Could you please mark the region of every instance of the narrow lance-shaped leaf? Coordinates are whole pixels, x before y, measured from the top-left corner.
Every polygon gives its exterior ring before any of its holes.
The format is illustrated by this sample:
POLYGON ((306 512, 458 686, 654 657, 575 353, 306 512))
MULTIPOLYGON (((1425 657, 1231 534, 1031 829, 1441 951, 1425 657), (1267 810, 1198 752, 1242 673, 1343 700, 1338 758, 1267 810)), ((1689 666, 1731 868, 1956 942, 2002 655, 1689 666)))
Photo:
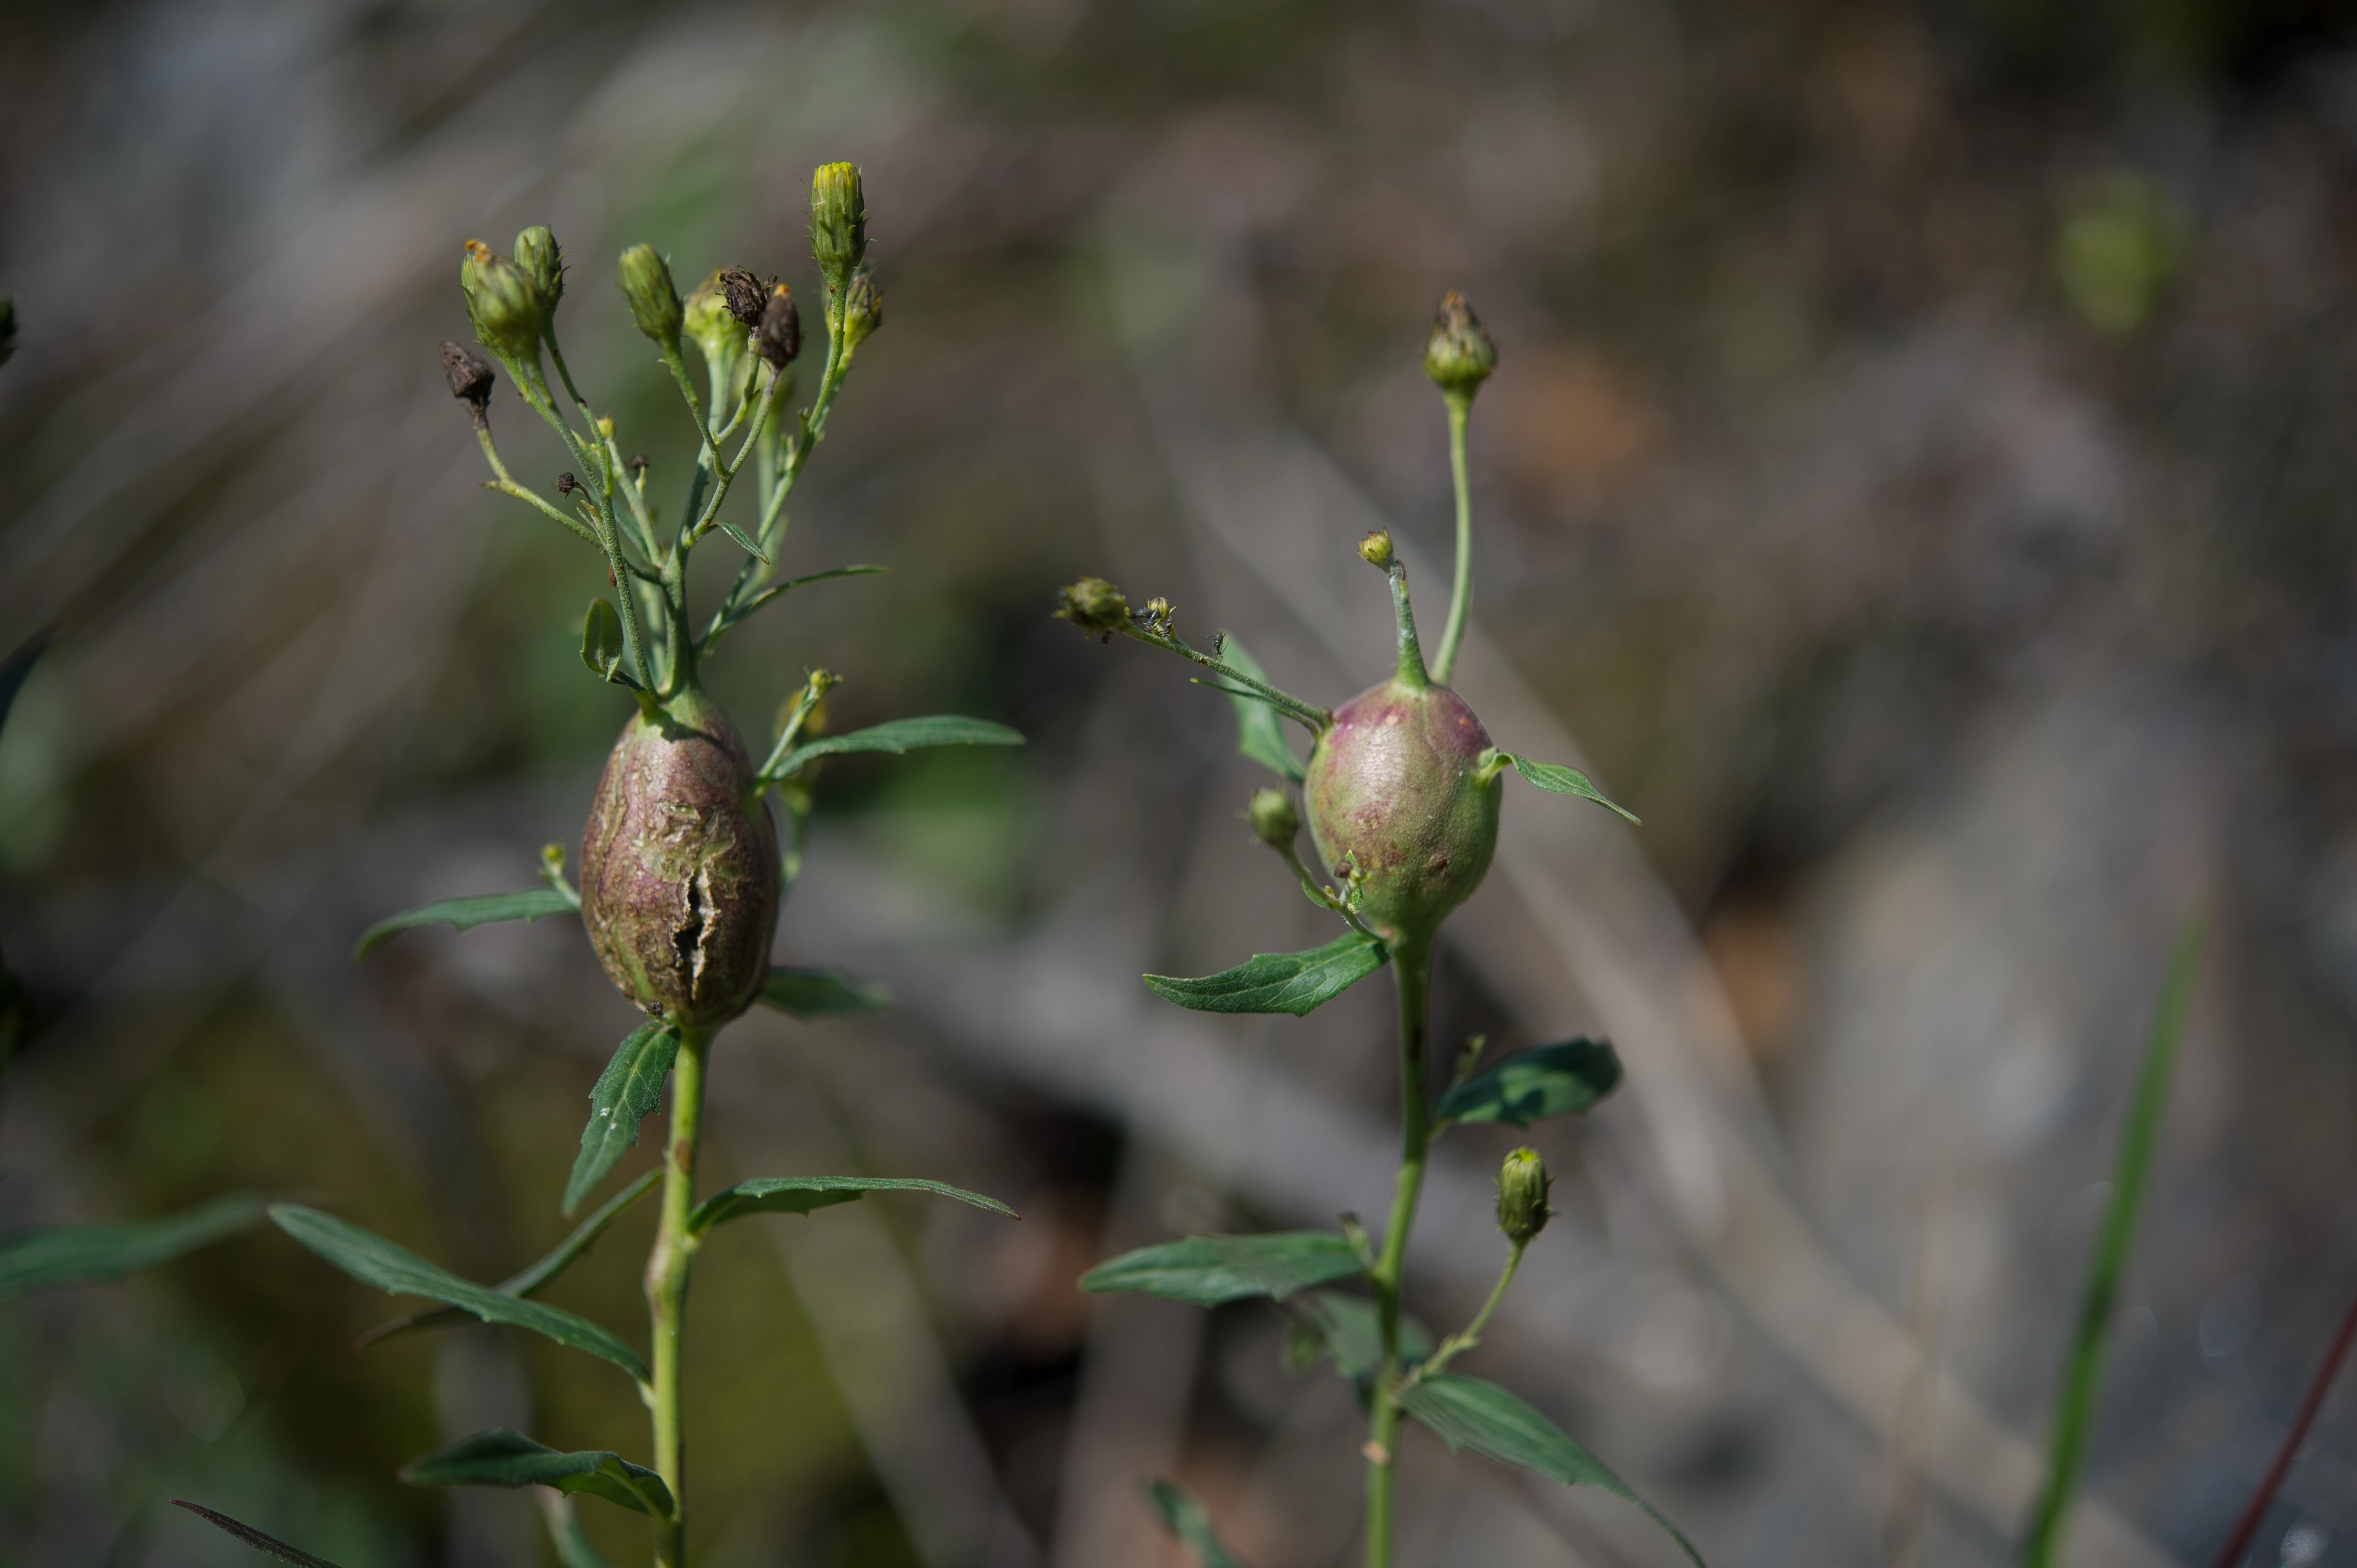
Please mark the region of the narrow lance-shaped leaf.
POLYGON ((1019 1219, 1014 1210, 993 1197, 941 1183, 919 1178, 879 1178, 819 1176, 815 1176, 757 1178, 728 1187, 704 1201, 689 1215, 689 1234, 699 1235, 715 1227, 748 1215, 763 1213, 807 1214, 817 1208, 855 1201, 869 1191, 916 1191, 947 1197, 1007 1218, 1019 1219))
MULTIPOLYGON (((527 1298, 535 1295, 587 1250, 610 1224, 654 1187, 663 1174, 660 1166, 648 1170, 581 1222, 558 1246, 520 1273, 492 1287, 501 1294, 527 1298)), ((355 1350, 409 1330, 444 1326, 464 1321, 468 1315, 455 1307, 438 1307, 379 1324, 355 1338, 355 1350)))
POLYGON ((447 924, 462 931, 484 924, 518 919, 533 920, 548 916, 577 910, 577 898, 554 886, 544 886, 511 892, 465 897, 436 902, 382 919, 364 932, 354 949, 354 960, 362 959, 400 931, 432 924, 447 924))
POLYGON ((771 559, 750 536, 736 524, 722 521, 717 524, 727 536, 748 553, 767 564, 771 559))
POLYGON ((586 615, 580 653, 584 663, 594 674, 609 682, 638 690, 640 682, 627 670, 627 645, 620 618, 612 605, 601 597, 593 600, 586 615))
POLYGON ((1193 979, 1149 974, 1143 977, 1149 989, 1168 1000, 1193 1010, 1220 1013, 1283 1013, 1303 1016, 1383 965, 1389 954, 1380 940, 1367 932, 1352 929, 1320 949, 1297 954, 1254 954, 1246 963, 1213 975, 1193 979))
POLYGON ((638 1139, 640 1122, 655 1109, 677 1053, 680 1038, 668 1024, 650 1020, 625 1038, 591 1090, 592 1113, 582 1133, 580 1149, 565 1189, 560 1210, 568 1217, 638 1139))
MULTIPOLYGON (((1277 710, 1255 695, 1220 681, 1206 682, 1225 693, 1231 701, 1239 730, 1238 751, 1297 785, 1306 779, 1306 767, 1291 749, 1277 710)), ((1266 681, 1265 673, 1237 639, 1225 638, 1222 656, 1226 662, 1255 680, 1266 681)))
POLYGON ((1244 1568, 1240 1560, 1228 1551, 1213 1531, 1206 1508, 1190 1492, 1167 1480, 1156 1479, 1144 1485, 1145 1496, 1172 1537, 1190 1552, 1201 1568, 1244 1568))
POLYGON ((228 1195, 176 1216, 146 1221, 47 1228, 0 1239, 0 1298, 76 1285, 113 1281, 253 1228, 264 1215, 265 1201, 252 1196, 228 1195))
POLYGON ((643 1383, 651 1375, 637 1352, 607 1329, 570 1313, 460 1279, 380 1236, 332 1216, 297 1205, 279 1204, 269 1208, 270 1219, 292 1238, 351 1277, 393 1294, 420 1296, 461 1308, 486 1322, 525 1328, 610 1362, 643 1383))
POLYGON ((1025 744, 1025 737, 1008 726, 983 720, 955 715, 933 715, 899 720, 806 743, 791 751, 771 771, 770 777, 781 779, 791 775, 809 762, 826 756, 856 753, 902 754, 915 748, 957 745, 1015 746, 1025 744))
POLYGON ((1697 1568, 1705 1568, 1703 1559, 1688 1540, 1598 1460, 1536 1409, 1492 1381, 1453 1374, 1444 1374, 1412 1382, 1400 1397, 1403 1409, 1439 1436, 1454 1451, 1469 1451, 1499 1462, 1526 1468, 1566 1485, 1597 1487, 1634 1504, 1672 1537, 1697 1568))
POLYGON ((1640 818, 1605 795, 1579 770, 1566 766, 1540 763, 1512 754, 1503 754, 1523 778, 1537 787, 1551 792, 1578 796, 1609 809, 1632 823, 1640 823, 1640 818))
POLYGON ((1097 1266, 1082 1278, 1082 1288, 1094 1293, 1138 1292, 1207 1306, 1258 1295, 1281 1300, 1306 1287, 1363 1273, 1366 1265, 1345 1237, 1324 1231, 1297 1231, 1257 1235, 1195 1237, 1131 1251, 1097 1266))
POLYGON ((809 1020, 863 1015, 890 1006, 890 991, 879 984, 856 980, 839 968, 804 968, 772 966, 759 996, 760 1003, 796 1018, 809 1020))
POLYGON ((1620 1080, 1622 1069, 1609 1043, 1583 1037, 1512 1054, 1480 1074, 1449 1089, 1435 1109, 1435 1123, 1502 1122, 1524 1128, 1544 1118, 1586 1112, 1612 1090, 1620 1080))
POLYGON ((676 1508, 668 1487, 656 1472, 631 1463, 608 1451, 561 1452, 506 1428, 493 1428, 461 1439, 410 1463, 400 1473, 407 1484, 430 1487, 475 1486, 512 1488, 545 1485, 566 1494, 586 1493, 667 1522, 676 1508))
POLYGON ((260 1552, 297 1568, 338 1568, 335 1564, 301 1550, 218 1511, 184 1499, 173 1499, 173 1505, 193 1513, 260 1552))
POLYGON ((711 639, 726 631, 757 611, 799 587, 821 582, 857 575, 886 574, 889 568, 872 564, 857 564, 810 575, 770 585, 740 601, 734 597, 717 613, 706 634, 707 647, 711 639))

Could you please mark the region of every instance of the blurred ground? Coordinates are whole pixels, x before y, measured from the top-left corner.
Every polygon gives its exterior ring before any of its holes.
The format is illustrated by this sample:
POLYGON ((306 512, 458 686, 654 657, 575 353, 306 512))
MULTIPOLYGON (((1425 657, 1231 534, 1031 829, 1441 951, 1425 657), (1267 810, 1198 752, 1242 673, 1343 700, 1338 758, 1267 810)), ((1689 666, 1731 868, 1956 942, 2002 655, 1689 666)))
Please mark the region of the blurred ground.
MULTIPOLYGON (((1280 1316, 1082 1299, 1070 1282, 1108 1251, 1197 1229, 1327 1221, 1387 1183, 1388 997, 1372 983, 1308 1020, 1213 1021, 1151 1008, 1133 979, 1318 940, 1318 922, 1232 817, 1254 784, 1218 702, 1144 649, 1094 647, 1045 617, 1055 585, 1092 570, 1241 634, 1280 682, 1331 703, 1382 670, 1381 587, 1348 548, 1379 521, 1437 560, 1448 536, 1444 425, 1415 355, 1440 291, 1465 288, 1503 351, 1473 422, 1483 632, 1462 684, 1505 745, 1587 762, 1645 827, 1517 792, 1497 875, 1455 925, 1438 990, 1443 1038, 1614 1034, 1631 1083, 1581 1126, 1541 1129, 1564 1209, 1475 1369, 1523 1386, 1726 1564, 1994 1563, 2007 1558, 2169 936, 2197 897, 2215 932, 2109 1371, 2077 1562, 2207 1563, 2266 1461, 2357 1281, 2357 663, 2347 462, 2357 424, 2357 31, 2300 0, 1636 5, 1611 0, 667 6, 192 0, 0 10, 0 279, 24 325, 0 393, 0 643, 60 629, 0 744, 0 944, 34 989, 42 1030, 6 1081, 0 1224, 157 1213, 231 1187, 308 1195, 484 1279, 550 1245, 587 1086, 630 1015, 561 923, 406 936, 356 970, 351 938, 388 909, 527 883, 540 843, 570 839, 624 704, 577 667, 577 616, 602 574, 575 542, 494 497, 437 371, 460 241, 551 222, 576 264, 563 318, 573 366, 662 478, 686 472, 684 425, 608 282, 613 254, 651 240, 687 281, 734 262, 812 287, 801 200, 816 161, 861 162, 888 310, 796 502, 791 566, 886 561, 896 575, 814 588, 737 634, 715 682, 748 730, 819 660, 845 673, 836 722, 958 710, 1018 725, 1025 751, 834 764, 780 950, 889 978, 905 1005, 869 1023, 741 1025, 722 1051, 716 1173, 912 1170, 1006 1197, 1026 1220, 878 1203, 740 1228, 703 1254, 691 1371, 700 1556, 713 1565, 1152 1563, 1139 1477, 1184 1476, 1259 1568, 1349 1561, 1358 1469, 1346 1391, 1279 1371, 1280 1316)), ((489 1330, 346 1348, 387 1304, 265 1235, 134 1283, 0 1308, 0 1559, 43 1564, 247 1562, 161 1501, 193 1494, 352 1567, 534 1561, 530 1501, 412 1491, 391 1471, 447 1436, 503 1421, 565 1447, 640 1441, 630 1390, 489 1330)), ((1611 1499, 1557 1497, 1420 1441, 1406 1450, 1406 1563, 1661 1564, 1669 1549, 1611 1499)), ((2254 1561, 2357 1564, 2357 1392, 2330 1402, 2254 1561)), ((1414 1284, 1435 1321, 1469 1310, 1497 1260, 1480 1185, 1506 1139, 1467 1136, 1439 1168, 1414 1284)), ((619 1228, 551 1299, 633 1326, 644 1219, 619 1228)), ((503 390, 492 416, 524 478, 562 466, 503 390)))

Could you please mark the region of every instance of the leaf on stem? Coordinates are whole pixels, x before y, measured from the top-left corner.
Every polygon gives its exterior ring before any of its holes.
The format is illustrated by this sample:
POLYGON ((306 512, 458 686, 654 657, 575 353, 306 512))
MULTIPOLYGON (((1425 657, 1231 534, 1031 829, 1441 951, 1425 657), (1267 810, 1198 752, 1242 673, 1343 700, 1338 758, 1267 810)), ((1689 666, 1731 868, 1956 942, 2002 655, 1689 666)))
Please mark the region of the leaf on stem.
MULTIPOLYGON (((493 1287, 501 1294, 527 1298, 536 1294, 588 1250, 604 1230, 654 1187, 662 1175, 661 1166, 650 1169, 577 1225, 557 1247, 522 1271, 493 1287)), ((440 1307, 388 1321, 367 1330, 354 1340, 355 1350, 410 1330, 444 1326, 465 1320, 466 1314, 454 1307, 440 1307)))
POLYGON ((641 685, 627 668, 627 643, 620 618, 612 605, 601 597, 592 600, 585 618, 580 655, 586 666, 602 680, 636 690, 641 685))
POLYGON ((250 1229, 259 1222, 266 1206, 263 1198, 228 1194, 181 1214, 154 1220, 48 1228, 0 1238, 0 1299, 75 1285, 113 1281, 250 1229))
POLYGON ((581 1136, 580 1148, 564 1195, 560 1211, 567 1217, 638 1140, 640 1122, 656 1107, 678 1051, 679 1036, 669 1024, 651 1019, 625 1037, 591 1090, 592 1113, 581 1136))
POLYGON ((1597 1487, 1634 1504, 1672 1537, 1697 1568, 1705 1568, 1703 1559, 1686 1538, 1598 1460, 1536 1409, 1494 1382, 1454 1374, 1444 1374, 1412 1382, 1401 1394, 1401 1407, 1441 1438, 1453 1452, 1469 1451, 1501 1463, 1523 1467, 1566 1485, 1597 1487))
POLYGON ((401 931, 425 925, 446 923, 462 931, 484 924, 517 919, 531 920, 578 909, 576 900, 559 889, 545 886, 506 893, 481 895, 442 900, 389 917, 366 929, 354 948, 354 960, 362 959, 401 931))
POLYGON ((892 1000, 889 991, 880 984, 857 981, 839 968, 802 968, 772 965, 759 996, 760 1003, 799 1019, 811 1020, 862 1015, 888 1008, 892 1000))
POLYGON ((856 1201, 869 1191, 920 1191, 947 1197, 1010 1219, 1021 1218, 1010 1207, 984 1195, 922 1178, 874 1178, 825 1176, 751 1179, 726 1189, 699 1204, 687 1219, 692 1237, 744 1216, 765 1213, 807 1214, 818 1208, 856 1201))
POLYGON ((1578 796, 1607 808, 1633 824, 1641 822, 1637 816, 1605 795, 1579 770, 1566 766, 1539 763, 1512 754, 1503 754, 1522 777, 1535 786, 1551 792, 1578 796))
MULTIPOLYGON (((1253 693, 1215 681, 1208 682, 1227 694, 1233 709, 1239 731, 1238 750, 1242 755, 1263 765, 1297 785, 1306 779, 1306 767, 1290 749, 1277 710, 1253 693)), ((1265 672, 1237 639, 1227 637, 1222 649, 1224 660, 1254 680, 1266 681, 1265 672)))
POLYGON ((1096 1293, 1137 1292, 1207 1306, 1254 1296, 1266 1296, 1280 1301, 1308 1286, 1365 1273, 1365 1265, 1346 1238, 1325 1231, 1297 1231, 1242 1236, 1201 1236, 1134 1251, 1095 1267, 1081 1279, 1082 1289, 1096 1293))
POLYGON ((930 715, 899 720, 811 742, 794 748, 768 775, 772 779, 786 779, 811 761, 825 756, 856 753, 903 754, 914 748, 956 745, 1010 746, 1025 745, 1025 737, 1006 725, 959 715, 930 715))
POLYGON ((1450 1088, 1435 1109, 1435 1123, 1501 1122, 1523 1127, 1551 1117, 1586 1112, 1614 1090, 1622 1077, 1622 1069, 1609 1042, 1580 1037, 1510 1055, 1479 1075, 1450 1088))
POLYGON ((184 1499, 173 1499, 173 1505, 195 1514, 262 1553, 298 1568, 338 1568, 334 1564, 293 1546, 222 1513, 184 1499))
POLYGON ((487 1323, 522 1327, 607 1360, 643 1383, 651 1375, 637 1352, 607 1329, 570 1313, 461 1279, 392 1242, 350 1222, 302 1206, 277 1203, 268 1209, 269 1217, 290 1237, 351 1277, 393 1294, 421 1296, 462 1309, 487 1323))
POLYGON ((1193 1494, 1171 1482, 1157 1478, 1142 1487, 1148 1504, 1155 1509, 1170 1535, 1194 1555, 1200 1568, 1243 1568, 1243 1563, 1219 1541, 1212 1529, 1207 1509, 1193 1494))
POLYGON ((770 562, 770 556, 761 549, 758 543, 737 525, 722 521, 717 525, 729 538, 739 545, 747 553, 766 564, 770 562))
POLYGON ((1319 949, 1296 954, 1254 954, 1246 963, 1211 976, 1192 979, 1146 974, 1145 983, 1157 995, 1192 1010, 1220 1013, 1286 1013, 1301 1017, 1383 966, 1390 955, 1378 938, 1355 929, 1319 949))
POLYGON ((886 574, 890 568, 873 564, 856 564, 806 575, 768 586, 742 602, 725 606, 707 638, 727 630, 757 611, 799 587, 815 583, 856 575, 886 574))
POLYGON ((666 1522, 673 1516, 674 1503, 670 1490, 658 1474, 606 1451, 560 1452, 507 1428, 492 1428, 459 1440, 408 1464, 399 1474, 404 1482, 421 1487, 478 1486, 512 1488, 545 1485, 566 1494, 586 1493, 666 1522))
MULTIPOLYGON (((1291 1306, 1297 1326, 1318 1358, 1330 1358, 1344 1377, 1362 1385, 1376 1375, 1383 1362, 1379 1307, 1372 1299, 1340 1291, 1319 1290, 1299 1296, 1291 1306)), ((1411 1369, 1429 1357, 1435 1346, 1429 1332, 1421 1324, 1403 1314, 1399 1327, 1401 1359, 1411 1369)), ((1306 1358, 1300 1364, 1304 1369, 1315 1363, 1306 1358)))

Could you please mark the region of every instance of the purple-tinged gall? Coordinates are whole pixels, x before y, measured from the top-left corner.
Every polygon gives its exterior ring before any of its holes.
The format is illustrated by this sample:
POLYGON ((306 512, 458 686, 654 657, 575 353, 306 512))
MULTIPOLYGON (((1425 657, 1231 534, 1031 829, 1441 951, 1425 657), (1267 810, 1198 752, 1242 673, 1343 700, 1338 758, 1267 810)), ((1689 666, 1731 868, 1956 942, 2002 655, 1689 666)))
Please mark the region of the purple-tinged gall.
POLYGON ((650 720, 643 713, 631 718, 613 750, 592 802, 582 846, 581 910, 595 952, 619 990, 649 1013, 687 1026, 711 1026, 737 1016, 753 1004, 766 977, 780 899, 780 846, 765 803, 750 800, 755 776, 752 761, 719 707, 700 691, 688 690, 650 720))
POLYGON ((1462 700, 1444 686, 1414 687, 1395 680, 1372 687, 1337 711, 1308 761, 1305 790, 1313 841, 1337 883, 1356 884, 1361 918, 1394 946, 1427 943, 1445 918, 1480 885, 1495 851, 1502 785, 1494 774, 1480 777, 1480 759, 1492 744, 1478 718, 1462 700))

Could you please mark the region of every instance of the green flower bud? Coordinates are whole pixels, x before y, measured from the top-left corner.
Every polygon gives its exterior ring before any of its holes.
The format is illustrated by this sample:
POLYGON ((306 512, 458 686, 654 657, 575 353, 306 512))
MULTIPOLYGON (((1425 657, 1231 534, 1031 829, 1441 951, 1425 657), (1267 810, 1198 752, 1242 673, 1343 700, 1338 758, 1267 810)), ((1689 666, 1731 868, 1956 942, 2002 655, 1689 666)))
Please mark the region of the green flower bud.
POLYGON ((1297 838, 1300 826, 1298 815, 1289 795, 1279 788, 1265 788, 1255 791, 1251 800, 1247 814, 1254 833, 1266 846, 1280 851, 1289 850, 1297 838))
POLYGON ((514 263, 533 284, 544 305, 544 328, 553 317, 563 294, 565 264, 563 254, 551 231, 545 226, 533 226, 519 233, 514 245, 514 263))
POLYGON ((1511 1152, 1504 1159, 1497 1181, 1496 1212, 1500 1228, 1516 1246, 1524 1245, 1543 1230, 1551 1214, 1548 1200, 1553 1179, 1536 1151, 1526 1147, 1511 1152))
POLYGON ((1495 344, 1460 294, 1452 289, 1444 296, 1425 349, 1424 369, 1428 377, 1446 392, 1469 400, 1494 369, 1498 360, 1495 344))
POLYGON ((848 355, 885 323, 880 295, 875 289, 871 273, 863 267, 852 275, 844 293, 843 326, 845 354, 848 355))
POLYGON ((859 168, 846 162, 822 166, 814 171, 811 197, 813 254, 832 294, 841 294, 850 275, 864 259, 866 241, 864 194, 859 168))
POLYGON ((1363 559, 1380 569, 1388 570, 1394 558, 1394 543, 1387 531, 1376 530, 1369 532, 1362 540, 1357 550, 1363 559))
POLYGON ((1415 687, 1394 679, 1372 688, 1339 709, 1313 748, 1304 788, 1313 841, 1337 883, 1356 885, 1361 918, 1394 946, 1429 941, 1445 918, 1480 885, 1495 851, 1502 782, 1493 774, 1484 780, 1478 772, 1491 739, 1467 703, 1444 686, 1415 687))
POLYGON ((780 373, 798 355, 801 348, 799 314, 789 285, 778 284, 771 287, 759 313, 753 338, 754 351, 780 373))
POLYGON ((461 285, 479 341, 506 360, 537 362, 538 348, 546 312, 537 289, 522 269, 478 240, 468 241, 461 270, 461 285))
POLYGON ((682 317, 684 333, 700 347, 714 379, 722 385, 731 384, 747 346, 748 333, 731 309, 721 270, 717 269, 685 301, 682 317))
POLYGON ((733 1018, 751 1005, 766 978, 780 898, 779 844, 765 802, 751 803, 754 766, 724 714, 701 692, 691 688, 650 719, 644 713, 632 716, 614 748, 595 794, 583 839, 580 887, 584 922, 600 962, 618 988, 644 1011, 689 1026, 709 1026, 733 1018))
POLYGON ((487 408, 497 379, 489 362, 456 341, 445 341, 441 347, 441 362, 453 396, 468 403, 478 429, 487 427, 487 408))
POLYGON ((12 295, 0 295, 0 364, 5 364, 15 351, 17 331, 16 306, 12 295))
POLYGON ((1061 607, 1055 614, 1077 626, 1086 635, 1110 635, 1129 626, 1130 613, 1125 598, 1112 584, 1103 578, 1088 577, 1059 590, 1061 607))
POLYGON ((619 283, 640 331, 659 345, 675 346, 683 325, 683 308, 666 262, 651 245, 640 244, 623 252, 619 262, 619 283))

